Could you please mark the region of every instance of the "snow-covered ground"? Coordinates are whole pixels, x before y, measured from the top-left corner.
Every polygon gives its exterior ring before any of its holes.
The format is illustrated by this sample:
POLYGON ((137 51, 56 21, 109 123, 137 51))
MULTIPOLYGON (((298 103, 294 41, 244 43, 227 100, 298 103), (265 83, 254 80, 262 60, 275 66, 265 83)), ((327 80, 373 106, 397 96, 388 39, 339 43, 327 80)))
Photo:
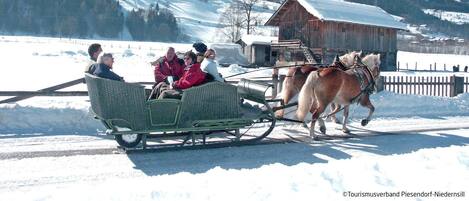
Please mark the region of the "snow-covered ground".
MULTIPOLYGON (((469 188, 466 184, 469 178, 469 94, 462 94, 454 98, 401 95, 385 92, 372 95, 372 101, 376 107, 374 118, 367 127, 360 126, 360 120, 368 114, 366 109, 356 106, 351 109, 351 127, 352 133, 368 137, 330 140, 308 143, 295 143, 202 150, 129 154, 122 154, 116 150, 116 143, 108 136, 99 135, 104 129, 89 113, 88 97, 34 98, 12 104, 0 104, 0 200, 268 200, 393 200, 388 198, 349 198, 361 192, 462 192, 466 192, 465 197, 450 200, 464 200, 468 198, 469 188)), ((82 77, 87 57, 85 48, 94 41, 28 37, 16 37, 0 36, 1 73, 0 78, 0 91, 13 90, 36 90, 82 77)), ((148 63, 163 55, 167 46, 173 46, 180 52, 191 48, 191 44, 176 44, 110 41, 99 41, 106 52, 113 52, 116 61, 114 70, 129 82, 153 81, 153 69, 148 63)), ((464 66, 465 56, 419 54, 399 52, 397 60, 412 62, 410 59, 432 63, 453 62, 464 66)), ((279 123, 272 135, 303 139, 307 138, 308 131, 300 126, 287 123, 279 123)), ((218 69, 225 76, 247 71, 237 66, 218 69)), ((448 200, 443 198, 429 197, 402 197, 396 200, 448 200)), ((340 134, 339 125, 327 122, 328 134, 340 134)), ((270 70, 256 72, 255 76, 270 75, 270 70)), ((86 85, 80 85, 66 90, 84 90, 86 85)), ((287 110, 287 116, 294 114, 287 110)))
POLYGON ((415 70, 416 65, 418 70, 430 70, 430 64, 434 71, 436 63, 436 69, 441 71, 445 70, 445 64, 447 71, 452 71, 452 67, 459 65, 461 72, 465 66, 469 66, 469 55, 459 55, 437 54, 428 54, 416 53, 410 52, 398 51, 397 60, 400 64, 400 69, 406 69, 407 67, 411 70, 415 70))
POLYGON ((469 13, 454 12, 448 11, 439 10, 431 9, 423 9, 423 12, 427 14, 432 15, 439 18, 439 19, 455 23, 460 25, 469 23, 469 13))
MULTIPOLYGON (((97 41, 28 37, 15 37, 1 36, 0 40, 2 60, 0 80, 0 91, 17 90, 36 90, 83 77, 83 70, 87 60, 86 46, 97 41)), ((57 98, 41 97, 29 99, 15 104, 6 104, 0 105, 0 132, 7 133, 25 133, 36 132, 57 133, 70 132, 75 133, 102 132, 102 126, 89 116, 89 104, 86 97, 63 97, 57 98)), ((141 42, 107 41, 99 41, 106 52, 114 53, 115 62, 114 71, 130 82, 153 82, 153 68, 148 64, 163 54, 168 46, 173 46, 179 51, 185 51, 191 49, 191 44, 176 44, 141 42)), ((382 93, 372 97, 378 108, 376 115, 381 117, 406 116, 424 116, 433 113, 425 109, 434 105, 436 109, 433 115, 449 115, 453 114, 464 115, 468 107, 469 98, 464 94, 455 98, 435 98, 420 96, 405 96, 388 93, 382 93), (406 107, 395 108, 395 102, 403 102, 407 103, 406 107), (408 104, 416 101, 420 104, 408 104)), ((438 69, 442 70, 441 63, 447 62, 448 71, 450 65, 469 65, 469 57, 458 55, 443 55, 421 54, 406 52, 398 52, 398 59, 403 69, 404 62, 413 63, 417 61, 427 62, 417 65, 425 70, 426 66, 437 62, 438 69)), ((219 70, 225 77, 249 70, 235 65, 227 68, 220 67, 219 70)), ((383 75, 435 75, 435 73, 423 72, 383 72, 383 75)), ((242 76, 271 76, 271 70, 266 70, 242 76)), ((82 84, 63 90, 85 90, 86 86, 82 84)), ((436 74, 443 76, 450 76, 454 74, 449 72, 436 74)), ((469 76, 467 73, 458 73, 457 76, 469 76)), ((359 114, 367 114, 361 108, 359 114)))
MULTIPOLYGON (((0 136, 1 155, 0 160, 0 196, 5 200, 189 200, 374 200, 388 200, 392 198, 350 198, 361 192, 391 193, 452 192, 456 193, 465 192, 465 197, 448 199, 422 196, 393 198, 399 200, 466 200, 469 189, 466 184, 469 178, 468 117, 449 117, 444 119, 423 119, 375 120, 365 132, 387 131, 384 135, 352 139, 315 142, 311 144, 295 143, 201 150, 131 154, 117 154, 110 140, 97 137, 73 136, 43 136, 23 138, 0 136), (447 125, 461 125, 455 128, 447 125)), ((305 135, 306 129, 277 128, 275 132, 289 134, 293 136, 305 135)), ((358 122, 351 125, 358 127, 358 122)))

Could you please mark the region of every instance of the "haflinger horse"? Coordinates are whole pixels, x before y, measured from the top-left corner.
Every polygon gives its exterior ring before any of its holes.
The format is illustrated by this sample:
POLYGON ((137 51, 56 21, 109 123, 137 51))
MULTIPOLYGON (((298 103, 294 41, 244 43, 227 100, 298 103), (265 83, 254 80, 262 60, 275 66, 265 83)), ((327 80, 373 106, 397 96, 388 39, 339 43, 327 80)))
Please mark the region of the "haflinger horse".
MULTIPOLYGON (((314 69, 306 66, 299 68, 295 67, 289 68, 286 76, 283 82, 282 93, 282 99, 285 105, 289 103, 292 98, 299 93, 312 69, 314 69)), ((355 61, 356 56, 361 56, 362 52, 354 51, 339 57, 339 60, 334 62, 331 67, 337 67, 343 70, 347 70, 353 66, 355 61)), ((280 117, 280 118, 284 116, 284 110, 282 109, 275 113, 276 117, 280 117)), ((334 115, 331 115, 331 117, 334 122, 338 122, 334 115)), ((332 104, 331 110, 335 110, 336 106, 332 104)))
MULTIPOLYGON (((315 123, 319 120, 320 130, 324 135, 327 131, 321 115, 330 103, 344 106, 343 125, 342 130, 345 134, 350 132, 346 126, 349 113, 349 106, 353 103, 358 102, 363 106, 369 108, 369 113, 367 118, 362 120, 361 125, 365 126, 368 124, 375 109, 369 98, 370 94, 375 90, 375 85, 380 73, 379 67, 380 63, 380 54, 371 54, 366 56, 360 62, 360 57, 356 57, 355 66, 349 70, 345 71, 335 68, 324 68, 310 74, 307 79, 300 92, 298 108, 296 115, 300 121, 304 121, 308 111, 312 113, 312 120, 310 126, 310 135, 313 139, 317 139, 315 132, 315 123)), ((338 107, 331 114, 338 111, 338 107)))

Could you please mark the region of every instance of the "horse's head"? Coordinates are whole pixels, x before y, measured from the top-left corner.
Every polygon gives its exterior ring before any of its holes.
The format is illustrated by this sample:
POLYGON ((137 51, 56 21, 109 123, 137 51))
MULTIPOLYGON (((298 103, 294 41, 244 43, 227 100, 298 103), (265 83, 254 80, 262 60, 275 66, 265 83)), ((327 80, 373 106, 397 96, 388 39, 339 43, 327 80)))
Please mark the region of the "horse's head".
POLYGON ((379 78, 380 73, 380 69, 379 68, 381 63, 380 58, 381 55, 379 54, 368 54, 370 55, 366 55, 362 60, 362 63, 366 65, 370 70, 375 81, 379 78))
POLYGON ((350 68, 351 67, 354 65, 355 59, 356 56, 360 56, 362 52, 360 52, 354 51, 339 57, 339 58, 343 65, 344 64, 346 68, 350 68))

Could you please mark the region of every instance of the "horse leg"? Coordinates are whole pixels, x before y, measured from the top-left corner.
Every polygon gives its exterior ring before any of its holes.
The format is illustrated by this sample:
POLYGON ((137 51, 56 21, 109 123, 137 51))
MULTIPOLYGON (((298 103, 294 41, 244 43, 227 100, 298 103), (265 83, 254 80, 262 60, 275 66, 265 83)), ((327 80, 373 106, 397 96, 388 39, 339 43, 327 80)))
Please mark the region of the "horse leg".
POLYGON ((343 131, 345 133, 350 133, 350 131, 346 126, 349 114, 349 105, 345 106, 344 107, 343 122, 342 132, 343 131))
POLYGON ((374 112, 375 108, 372 104, 370 100, 368 95, 366 96, 365 96, 361 99, 360 104, 365 107, 369 108, 369 113, 367 118, 362 120, 361 123, 362 126, 366 126, 369 122, 371 119, 372 115, 374 112))
POLYGON ((316 120, 313 119, 310 123, 310 131, 309 129, 310 133, 310 137, 314 140, 317 140, 318 138, 316 135, 314 129, 315 131, 315 126, 316 120))
POLYGON ((322 134, 326 134, 326 129, 324 121, 322 118, 319 118, 318 121, 320 126, 320 130, 322 134))
MULTIPOLYGON (((294 94, 293 77, 286 77, 283 84, 282 91, 282 99, 285 105, 289 103, 290 99, 296 94, 294 94)), ((275 116, 280 118, 284 116, 284 109, 283 109, 276 111, 275 116)))
POLYGON ((341 105, 335 103, 331 103, 331 109, 330 107, 331 113, 330 118, 332 122, 339 124, 340 122, 337 118, 335 113, 339 110, 340 110, 341 106, 341 105))
POLYGON ((315 140, 318 138, 316 137, 314 129, 316 121, 319 121, 320 126, 320 130, 323 134, 324 133, 326 132, 326 128, 323 120, 319 118, 322 113, 323 113, 325 109, 324 104, 323 105, 320 101, 319 103, 313 105, 310 111, 312 114, 312 118, 310 132, 310 137, 311 137, 315 140))

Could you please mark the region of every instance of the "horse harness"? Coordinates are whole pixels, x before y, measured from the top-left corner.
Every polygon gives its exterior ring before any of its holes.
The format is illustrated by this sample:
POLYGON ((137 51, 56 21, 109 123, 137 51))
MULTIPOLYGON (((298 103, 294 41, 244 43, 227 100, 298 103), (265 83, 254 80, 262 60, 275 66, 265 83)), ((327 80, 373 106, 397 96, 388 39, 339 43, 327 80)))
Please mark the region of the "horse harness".
POLYGON ((349 70, 348 71, 353 73, 356 77, 360 84, 360 92, 358 95, 351 99, 351 103, 358 103, 358 101, 362 96, 366 94, 369 95, 374 91, 375 86, 375 82, 374 77, 369 67, 364 64, 359 60, 357 60, 353 67, 349 70))
POLYGON ((330 67, 338 68, 344 71, 346 71, 350 69, 346 67, 345 64, 342 63, 338 57, 337 55, 336 58, 333 63, 330 67))

